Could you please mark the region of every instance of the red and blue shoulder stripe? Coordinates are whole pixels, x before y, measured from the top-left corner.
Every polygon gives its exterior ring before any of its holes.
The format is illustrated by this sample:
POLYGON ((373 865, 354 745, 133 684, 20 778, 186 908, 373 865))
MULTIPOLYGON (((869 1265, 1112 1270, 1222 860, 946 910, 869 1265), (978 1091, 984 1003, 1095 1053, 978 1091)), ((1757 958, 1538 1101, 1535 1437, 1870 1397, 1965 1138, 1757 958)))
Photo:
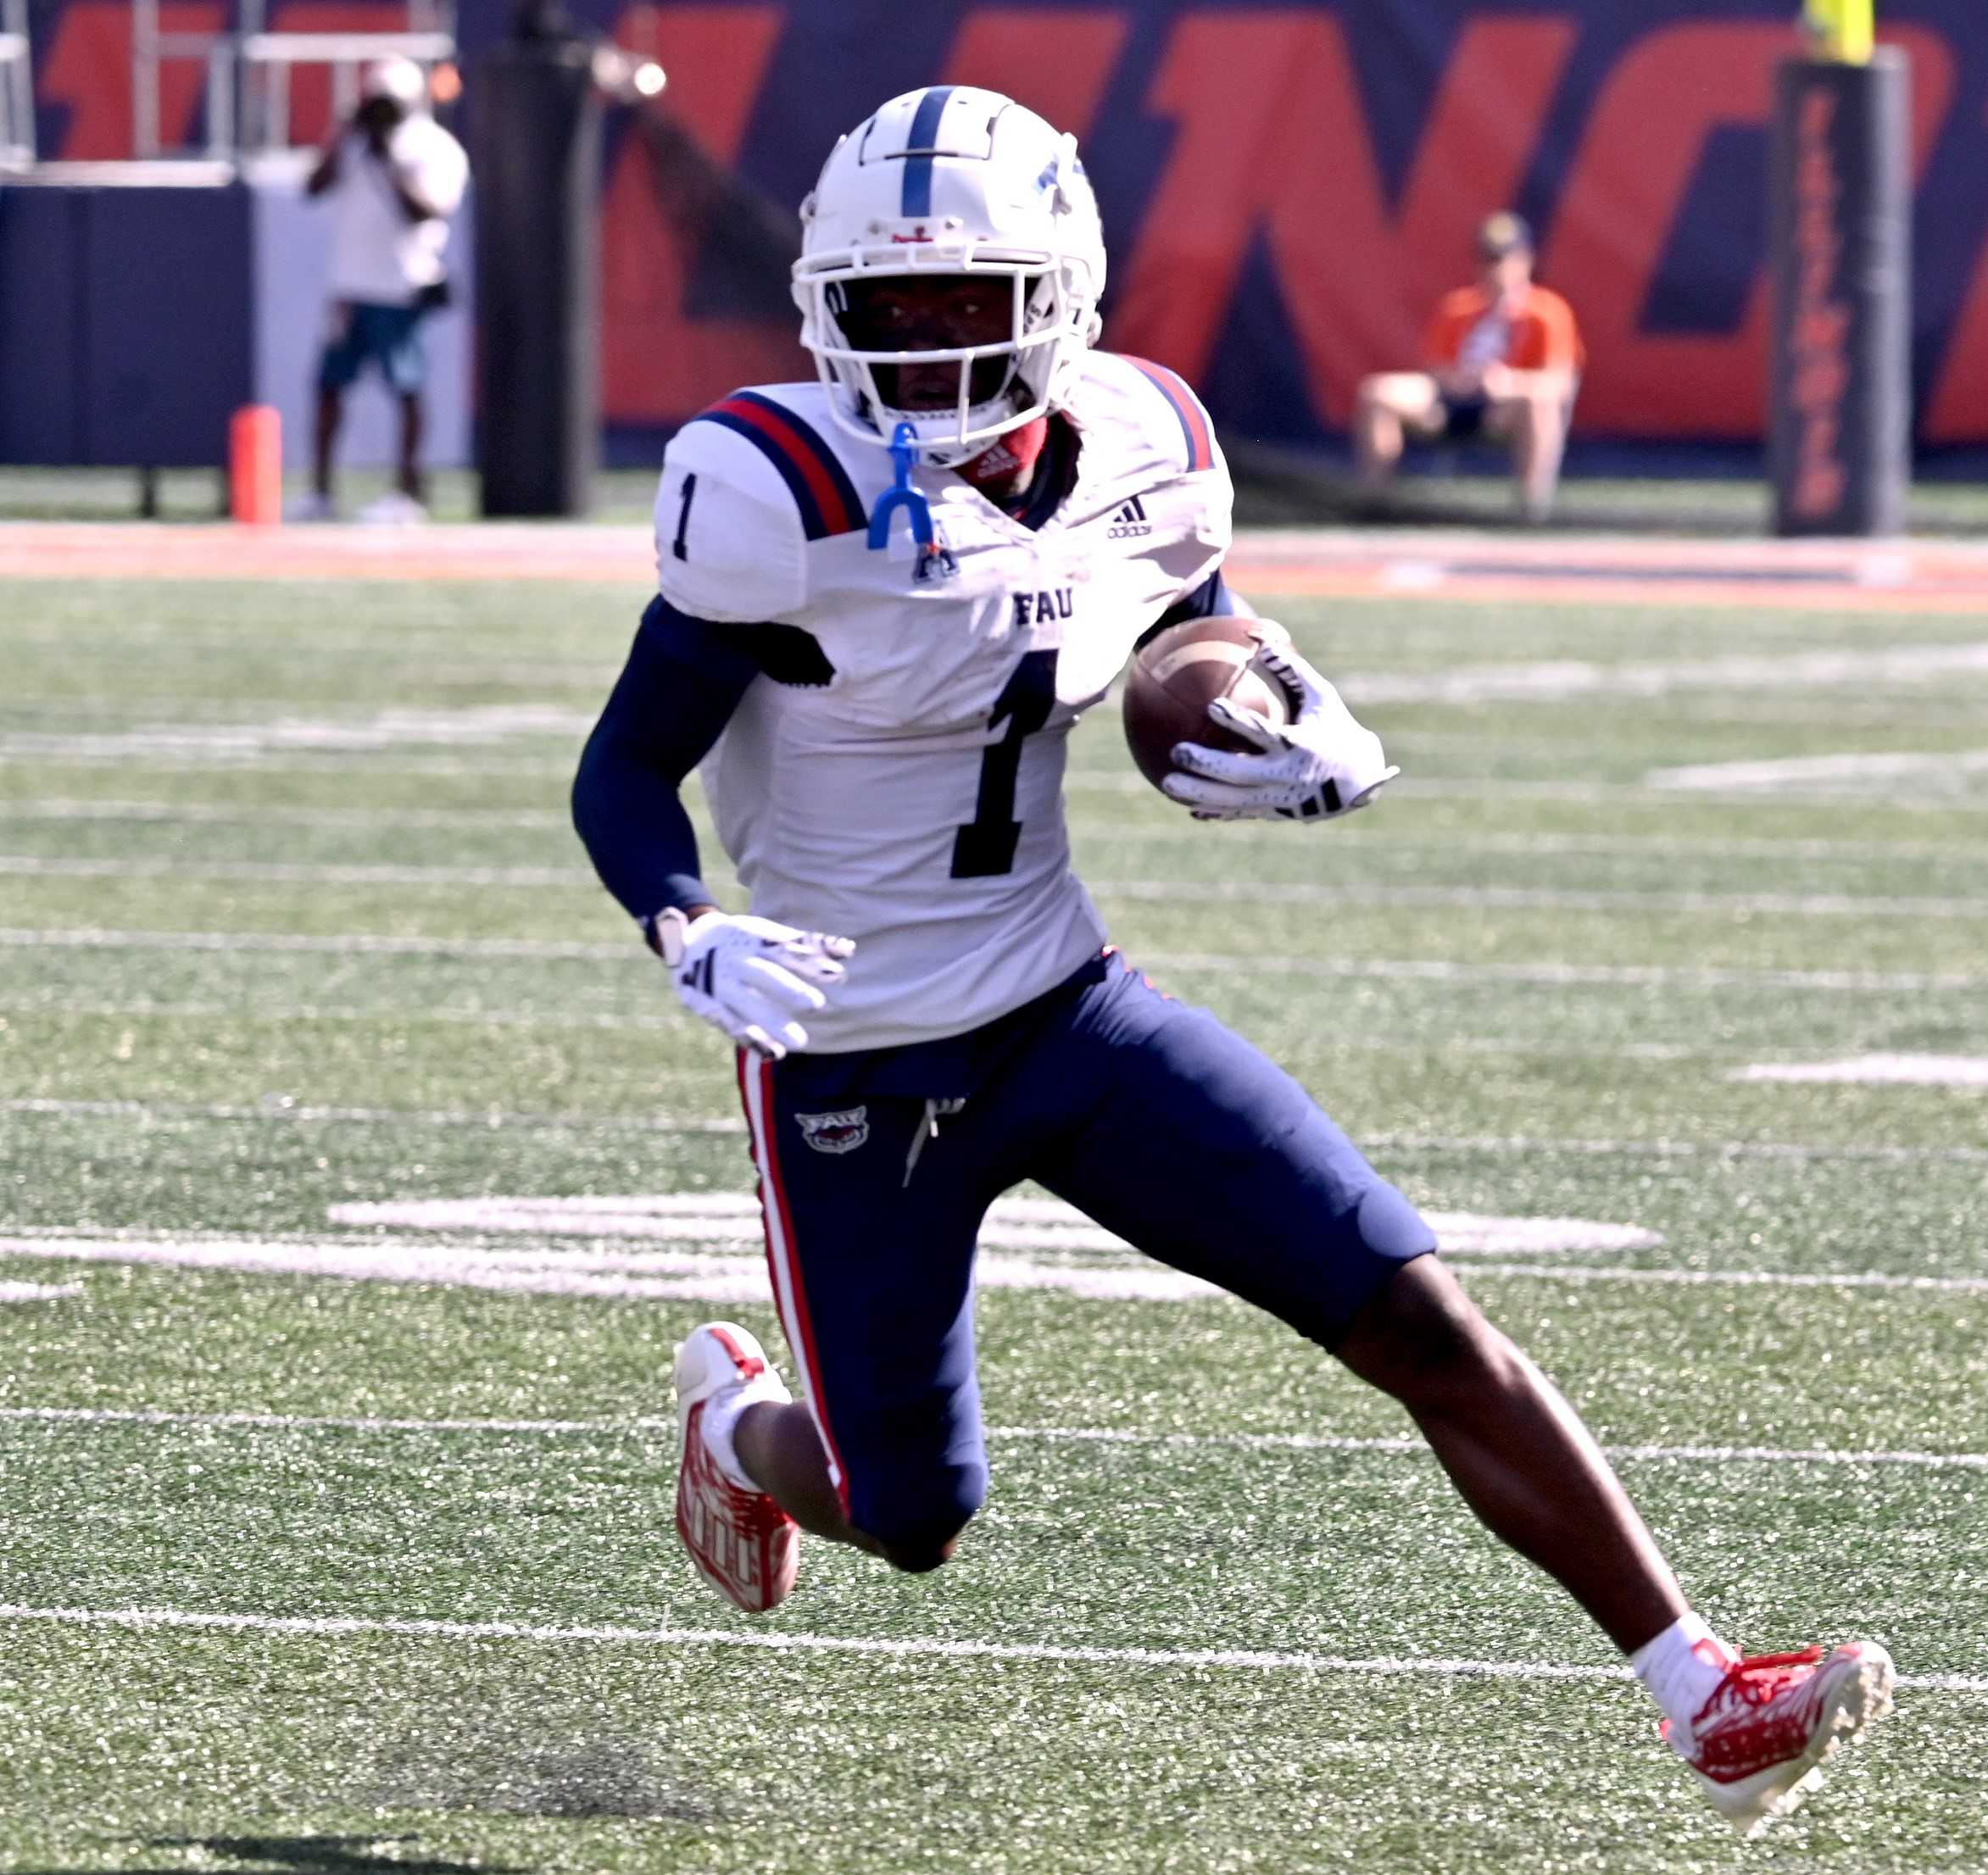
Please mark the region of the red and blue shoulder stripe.
POLYGON ((833 450, 816 429, 787 407, 756 392, 741 390, 699 414, 692 421, 710 421, 732 431, 755 445, 779 473, 795 499, 806 538, 810 542, 866 528, 866 518, 851 478, 833 450))
POLYGON ((1118 354, 1150 381, 1168 404, 1179 424, 1186 446, 1187 465, 1189 470, 1208 470, 1215 465, 1211 427, 1206 414, 1197 398, 1178 375, 1161 365, 1127 354, 1118 354))

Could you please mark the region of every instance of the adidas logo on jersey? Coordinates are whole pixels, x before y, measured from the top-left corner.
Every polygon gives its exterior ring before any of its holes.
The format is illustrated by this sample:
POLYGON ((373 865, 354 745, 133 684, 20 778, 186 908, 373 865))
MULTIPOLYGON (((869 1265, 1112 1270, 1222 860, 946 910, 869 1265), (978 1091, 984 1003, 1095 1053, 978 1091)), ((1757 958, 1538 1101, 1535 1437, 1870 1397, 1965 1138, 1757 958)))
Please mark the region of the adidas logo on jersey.
POLYGON ((1152 532, 1152 526, 1147 518, 1141 498, 1135 496, 1117 512, 1107 531, 1107 539, 1121 539, 1147 537, 1152 532))

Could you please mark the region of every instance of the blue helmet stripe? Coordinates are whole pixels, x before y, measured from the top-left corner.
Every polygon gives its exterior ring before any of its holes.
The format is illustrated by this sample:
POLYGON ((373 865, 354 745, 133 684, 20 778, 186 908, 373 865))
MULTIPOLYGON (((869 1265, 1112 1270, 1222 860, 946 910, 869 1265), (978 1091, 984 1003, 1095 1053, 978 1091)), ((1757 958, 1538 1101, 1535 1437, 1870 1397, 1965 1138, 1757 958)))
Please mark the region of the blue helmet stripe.
POLYGON ((944 109, 955 87, 938 86, 927 90, 916 111, 909 135, 910 153, 905 157, 901 198, 901 214, 907 218, 928 216, 932 212, 933 164, 931 151, 934 147, 944 109))

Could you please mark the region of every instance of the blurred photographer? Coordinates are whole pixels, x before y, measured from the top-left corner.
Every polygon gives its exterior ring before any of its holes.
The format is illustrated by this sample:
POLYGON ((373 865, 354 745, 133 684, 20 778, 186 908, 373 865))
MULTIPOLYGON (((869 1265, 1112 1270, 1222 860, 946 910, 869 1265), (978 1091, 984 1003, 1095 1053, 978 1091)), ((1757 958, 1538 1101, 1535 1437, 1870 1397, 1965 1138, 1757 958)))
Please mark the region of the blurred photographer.
POLYGON ((348 388, 371 360, 398 400, 400 420, 397 489, 361 512, 362 520, 417 521, 426 518, 418 459, 423 427, 425 360, 420 327, 426 314, 448 303, 444 257, 451 220, 461 203, 470 172, 463 147, 429 114, 429 84, 419 65, 398 56, 381 60, 365 70, 359 107, 328 141, 305 186, 309 197, 328 198, 334 214, 327 340, 320 360, 314 455, 314 490, 296 518, 332 519, 332 459, 348 388))

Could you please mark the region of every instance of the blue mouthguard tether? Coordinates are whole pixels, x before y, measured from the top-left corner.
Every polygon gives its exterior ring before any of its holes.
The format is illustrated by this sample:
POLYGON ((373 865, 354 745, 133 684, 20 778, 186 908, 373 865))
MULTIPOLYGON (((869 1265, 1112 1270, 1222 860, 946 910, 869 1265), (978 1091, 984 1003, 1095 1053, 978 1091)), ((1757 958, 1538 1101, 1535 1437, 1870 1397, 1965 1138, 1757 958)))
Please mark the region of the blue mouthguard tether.
POLYGON ((916 431, 911 423, 901 421, 896 426, 889 448, 895 469, 895 484, 879 496, 868 520, 867 544, 870 549, 883 549, 888 546, 892 516, 900 508, 907 511, 913 538, 923 548, 931 548, 935 538, 929 506, 924 496, 910 485, 917 451, 916 431))

